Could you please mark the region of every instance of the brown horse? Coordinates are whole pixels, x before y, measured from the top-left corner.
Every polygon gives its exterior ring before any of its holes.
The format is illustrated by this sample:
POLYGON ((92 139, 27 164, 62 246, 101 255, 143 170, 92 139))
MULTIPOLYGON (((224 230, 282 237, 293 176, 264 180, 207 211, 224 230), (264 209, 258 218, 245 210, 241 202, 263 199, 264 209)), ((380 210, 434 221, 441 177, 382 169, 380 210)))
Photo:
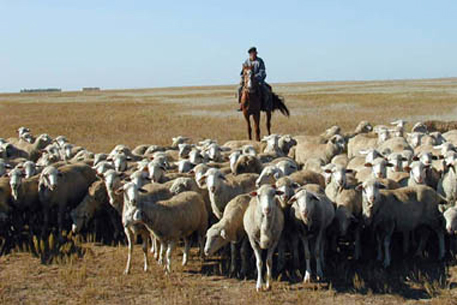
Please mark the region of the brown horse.
POLYGON ((248 136, 251 141, 252 139, 252 130, 250 116, 253 116, 256 136, 256 140, 260 141, 260 116, 261 111, 266 111, 266 124, 268 135, 271 135, 271 123, 272 111, 279 110, 283 115, 288 116, 290 115, 289 111, 281 97, 272 92, 272 102, 273 106, 271 110, 262 110, 262 101, 260 84, 257 81, 254 76, 253 70, 253 66, 249 65, 243 65, 243 89, 241 93, 241 108, 247 123, 248 129, 248 136))

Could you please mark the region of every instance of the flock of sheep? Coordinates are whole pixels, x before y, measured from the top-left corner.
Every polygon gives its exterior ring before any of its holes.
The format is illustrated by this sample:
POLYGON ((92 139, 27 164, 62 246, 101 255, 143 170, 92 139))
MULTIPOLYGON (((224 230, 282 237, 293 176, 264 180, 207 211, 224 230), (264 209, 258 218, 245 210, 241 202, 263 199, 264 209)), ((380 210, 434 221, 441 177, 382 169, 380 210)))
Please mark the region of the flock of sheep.
POLYGON ((420 256, 429 248, 430 236, 437 236, 439 260, 445 257, 445 234, 457 234, 457 177, 455 163, 457 159, 457 129, 445 133, 429 132, 424 124, 419 123, 407 134, 404 121, 398 120, 391 126, 373 126, 367 122, 360 122, 354 132, 344 133, 335 125, 319 136, 269 135, 260 142, 244 141, 230 141, 222 145, 210 139, 194 143, 182 136, 173 138, 171 146, 141 145, 132 150, 124 145, 118 145, 109 153, 94 153, 68 142, 64 135, 53 138, 45 134, 33 136, 27 127, 18 128, 18 138, 0 139, 0 230, 21 230, 26 228, 35 234, 47 235, 51 230, 66 231, 82 234, 91 230, 90 224, 100 217, 107 217, 103 224, 115 238, 127 237, 128 256, 125 274, 130 272, 133 246, 141 235, 145 271, 149 270, 148 252, 152 252, 167 272, 171 272, 171 254, 178 243, 183 242, 183 265, 187 264, 191 243, 197 241, 201 258, 210 257, 229 246, 230 272, 244 278, 249 267, 251 248, 256 260, 257 290, 270 289, 274 256, 278 272, 291 267, 293 272, 303 268, 300 262, 305 261, 303 281, 310 282, 314 273, 318 280, 324 278, 326 251, 337 251, 343 240, 350 245, 353 261, 361 258, 367 247, 375 246, 378 260, 387 268, 391 263, 392 235, 402 233, 402 252, 405 256, 411 251, 420 256), (315 260, 315 273, 311 266, 311 259, 315 260))

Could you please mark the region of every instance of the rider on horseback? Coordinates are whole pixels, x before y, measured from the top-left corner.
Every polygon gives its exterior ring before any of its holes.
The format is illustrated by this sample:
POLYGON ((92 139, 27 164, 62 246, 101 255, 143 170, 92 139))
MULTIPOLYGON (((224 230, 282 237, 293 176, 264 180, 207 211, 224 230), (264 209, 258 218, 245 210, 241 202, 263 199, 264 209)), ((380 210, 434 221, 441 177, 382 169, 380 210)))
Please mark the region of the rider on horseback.
MULTIPOLYGON (((255 78, 258 82, 261 89, 260 91, 262 100, 262 110, 266 111, 268 110, 272 110, 272 105, 271 88, 265 81, 266 76, 266 71, 264 62, 261 58, 257 56, 257 51, 256 47, 251 47, 248 51, 249 57, 244 63, 244 65, 249 65, 253 66, 253 71, 255 78)), ((243 84, 243 71, 240 72, 242 77, 240 85, 238 89, 238 102, 241 103, 241 95, 243 84)), ((241 107, 240 109, 237 111, 241 111, 241 107)))

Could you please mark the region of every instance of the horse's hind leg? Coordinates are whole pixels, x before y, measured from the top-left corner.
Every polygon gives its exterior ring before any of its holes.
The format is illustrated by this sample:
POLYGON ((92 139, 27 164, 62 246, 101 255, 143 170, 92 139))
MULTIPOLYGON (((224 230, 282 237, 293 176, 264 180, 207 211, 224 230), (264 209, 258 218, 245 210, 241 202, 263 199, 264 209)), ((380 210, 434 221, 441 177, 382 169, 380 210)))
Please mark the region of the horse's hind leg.
POLYGON ((256 140, 259 141, 260 141, 260 111, 259 113, 254 115, 254 120, 256 136, 256 140))
POLYGON ((268 135, 271 135, 271 119, 272 115, 270 111, 267 111, 266 114, 266 124, 268 135))
POLYGON ((245 114, 244 116, 246 120, 248 129, 248 136, 249 140, 252 140, 252 129, 249 115, 245 114))

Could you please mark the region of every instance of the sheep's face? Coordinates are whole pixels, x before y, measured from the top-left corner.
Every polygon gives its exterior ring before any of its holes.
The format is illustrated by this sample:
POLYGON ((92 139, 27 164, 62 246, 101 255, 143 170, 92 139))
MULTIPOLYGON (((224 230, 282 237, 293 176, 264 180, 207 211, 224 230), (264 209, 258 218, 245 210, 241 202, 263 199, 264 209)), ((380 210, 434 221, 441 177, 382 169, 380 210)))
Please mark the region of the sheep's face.
POLYGON ((298 211, 300 217, 305 225, 311 228, 312 224, 312 217, 315 209, 315 205, 321 200, 315 193, 305 190, 301 190, 290 200, 293 201, 295 206, 298 211))
POLYGON ((36 175, 37 171, 36 165, 35 163, 31 161, 28 161, 24 163, 23 167, 25 175, 25 178, 29 178, 35 175, 36 175))
POLYGON ((120 178, 118 174, 114 170, 110 169, 103 174, 105 185, 108 191, 114 191, 117 186, 120 182, 120 178))
POLYGON ((106 161, 101 161, 94 167, 92 168, 95 169, 96 173, 100 175, 103 175, 108 171, 114 168, 112 164, 110 162, 106 161))
POLYGON ((186 191, 190 191, 191 189, 191 178, 180 178, 176 179, 170 188, 170 192, 174 194, 178 194, 186 191))
POLYGON ((423 165, 427 166, 431 166, 434 159, 436 159, 437 158, 433 156, 432 153, 428 152, 426 153, 422 153, 420 156, 419 160, 423 165))
POLYGON ((201 164, 194 167, 193 171, 195 176, 195 180, 197 184, 200 188, 206 188, 204 176, 207 172, 210 169, 206 166, 207 165, 201 164))
POLYGON ((429 135, 432 136, 435 142, 435 145, 440 145, 446 142, 446 140, 440 132, 434 132, 429 135))
POLYGON ((196 149, 193 149, 189 154, 189 161, 194 164, 199 164, 204 162, 204 159, 202 155, 200 150, 196 149))
POLYGON ((45 168, 41 174, 40 179, 40 185, 47 187, 49 190, 54 191, 56 188, 58 184, 58 178, 62 175, 59 171, 59 170, 52 166, 49 166, 45 168))
POLYGON ((21 140, 22 139, 27 142, 29 143, 33 143, 33 138, 31 134, 27 132, 25 134, 24 132, 21 136, 21 140))
POLYGON ((121 172, 125 171, 127 167, 127 158, 125 155, 121 154, 117 154, 113 159, 113 161, 114 167, 116 171, 121 172))
POLYGON ((402 172, 403 170, 403 162, 406 161, 406 157, 405 159, 401 154, 397 153, 393 153, 389 155, 388 160, 389 164, 392 164, 392 171, 397 172, 402 172))
POLYGON ((257 154, 256 150, 255 149, 252 145, 246 145, 242 147, 242 154, 247 155, 256 156, 257 154))
POLYGON ((392 167, 392 165, 385 160, 380 158, 379 158, 375 160, 373 164, 367 164, 364 166, 371 167, 372 169, 372 173, 374 178, 384 179, 387 175, 387 167, 392 167))
POLYGON ((186 160, 182 160, 177 163, 178 165, 178 172, 181 173, 187 173, 192 170, 193 166, 193 165, 190 161, 186 160))
POLYGON ((446 231, 451 235, 457 235, 457 208, 455 207, 453 207, 448 209, 444 212, 444 216, 446 224, 446 231))
POLYGON ((274 184, 277 180, 283 176, 282 172, 275 166, 266 166, 262 171, 260 175, 256 181, 256 187, 260 187, 261 185, 268 184, 274 184))
POLYGON ((234 172, 235 165, 238 160, 239 159, 241 155, 241 151, 234 151, 236 152, 232 152, 229 156, 229 160, 231 171, 234 172))
POLYGON ((166 168, 169 166, 168 159, 168 158, 164 153, 160 152, 160 153, 154 155, 154 159, 153 157, 154 162, 166 168))
POLYGON ((188 157, 189 154, 192 149, 192 146, 189 144, 179 144, 178 146, 179 152, 179 156, 180 158, 184 158, 188 157))
POLYGON ((289 175, 294 172, 298 170, 297 166, 293 162, 285 160, 286 161, 282 161, 278 162, 277 167, 284 175, 289 175))
POLYGON ((18 190, 21 184, 22 184, 22 180, 24 176, 24 174, 21 169, 15 168, 8 175, 10 179, 9 182, 11 189, 12 196, 14 200, 18 200, 18 190))
POLYGON ((30 132, 30 129, 26 127, 21 126, 23 127, 19 127, 17 131, 20 138, 23 134, 28 133, 30 132))
POLYGON ((66 143, 63 147, 63 158, 64 160, 68 160, 71 159, 72 155, 72 153, 73 145, 66 143))
POLYGON ((130 175, 130 178, 131 182, 139 186, 140 187, 142 187, 147 184, 150 180, 148 176, 148 173, 144 171, 136 171, 130 175))
POLYGON ((206 236, 206 241, 204 249, 204 252, 205 256, 210 256, 212 255, 230 241, 227 238, 225 230, 214 226, 213 226, 207 231, 206 236))
POLYGON ((380 189, 385 188, 382 184, 375 180, 368 180, 361 185, 357 187, 358 191, 360 188, 362 191, 363 205, 362 203, 363 212, 363 216, 367 224, 370 225, 373 216, 378 206, 377 204, 379 200, 380 194, 380 189))
POLYGON ((410 177, 412 177, 416 184, 425 184, 426 175, 426 171, 427 167, 421 162, 419 161, 415 161, 411 163, 411 165, 407 169, 410 173, 410 177))
POLYGON ((162 166, 153 161, 154 162, 150 162, 148 166, 149 178, 150 179, 154 182, 158 183, 162 178, 165 172, 165 168, 162 166))
POLYGON ((276 189, 281 192, 283 194, 279 196, 283 203, 283 206, 287 205, 290 198, 292 198, 295 193, 295 190, 299 188, 300 186, 296 183, 290 179, 286 177, 283 177, 278 180, 275 185, 276 185, 276 189))
POLYGON ((338 147, 340 152, 344 151, 345 147, 345 141, 343 137, 340 135, 338 134, 331 137, 329 142, 338 147))
POLYGON ((215 169, 209 169, 207 173, 203 176, 207 178, 206 179, 207 189, 208 187, 209 192, 214 194, 220 187, 222 185, 223 181, 227 181, 225 177, 219 170, 215 169))
POLYGON ((335 182, 338 187, 344 188, 346 185, 347 180, 346 173, 351 171, 339 166, 337 166, 333 168, 331 174, 331 180, 335 182))
POLYGON ((421 141, 424 134, 416 132, 413 133, 409 135, 409 140, 413 148, 415 148, 421 145, 421 141))
POLYGON ((131 182, 126 184, 121 188, 116 191, 118 193, 123 193, 124 195, 124 206, 131 207, 137 207, 139 202, 140 197, 140 193, 145 193, 146 191, 139 187, 135 184, 131 182))
POLYGON ((213 144, 210 145, 208 149, 208 155, 211 160, 219 160, 221 157, 221 149, 218 145, 213 143, 213 144))
POLYGON ((389 138, 390 134, 389 130, 383 128, 383 129, 378 130, 378 142, 381 143, 387 141, 389 138))
POLYGON ((189 139, 182 136, 180 136, 172 138, 172 147, 174 148, 178 147, 179 144, 182 144, 189 140, 189 139))
POLYGON ((358 125, 355 130, 356 133, 367 133, 372 131, 373 129, 373 127, 369 122, 365 121, 361 121, 358 125))
POLYGON ((262 216, 268 218, 272 217, 272 212, 276 206, 276 195, 282 195, 282 192, 281 192, 277 190, 273 187, 269 185, 262 185, 256 192, 252 192, 250 196, 256 196, 256 197, 258 201, 258 207, 262 216))
MULTIPOLYGON (((75 208, 77 209, 73 209, 70 213, 70 215, 72 222, 72 229, 73 233, 79 233, 86 225, 90 218, 90 214, 89 213, 86 209, 82 208, 75 208)), ((84 205, 84 207, 86 207, 90 204, 92 204, 88 201, 94 201, 91 197, 87 195, 80 204, 80 205, 84 205)))
POLYGON ((147 168, 149 161, 147 159, 143 159, 143 160, 137 162, 137 167, 136 167, 138 171, 143 171, 147 168))

